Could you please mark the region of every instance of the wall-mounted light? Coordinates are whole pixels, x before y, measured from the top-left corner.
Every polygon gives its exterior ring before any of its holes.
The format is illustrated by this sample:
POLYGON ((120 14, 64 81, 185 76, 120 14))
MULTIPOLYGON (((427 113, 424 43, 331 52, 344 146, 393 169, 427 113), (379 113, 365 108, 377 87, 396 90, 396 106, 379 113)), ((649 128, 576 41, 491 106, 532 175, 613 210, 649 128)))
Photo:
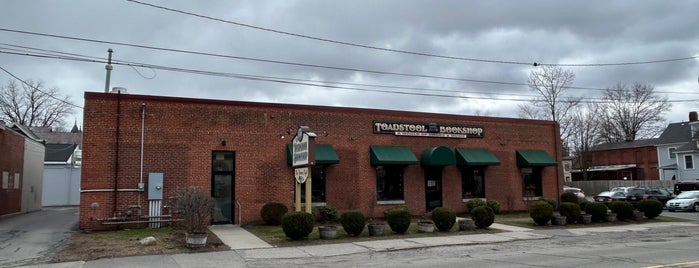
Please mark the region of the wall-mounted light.
POLYGON ((279 138, 282 139, 286 138, 285 137, 283 134, 279 134, 279 138))
POLYGON ((226 140, 222 140, 220 144, 223 146, 226 146, 227 143, 226 140))

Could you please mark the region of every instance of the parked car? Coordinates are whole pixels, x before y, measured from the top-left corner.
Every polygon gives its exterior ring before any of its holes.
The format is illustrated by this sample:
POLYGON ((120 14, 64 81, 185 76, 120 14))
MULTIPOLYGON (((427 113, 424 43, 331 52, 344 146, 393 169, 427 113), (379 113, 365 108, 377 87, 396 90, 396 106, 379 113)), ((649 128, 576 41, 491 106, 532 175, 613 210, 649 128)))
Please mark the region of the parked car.
POLYGON ((579 188, 572 187, 566 186, 564 186, 564 192, 568 192, 576 194, 577 197, 581 199, 584 199, 585 197, 585 195, 583 191, 579 188))
POLYGON ((608 204, 614 201, 626 201, 626 196, 624 192, 618 191, 604 191, 606 192, 602 192, 595 196, 593 198, 594 201, 601 202, 607 204, 608 204))
POLYGON ((685 191, 676 196, 674 199, 669 200, 666 204, 667 209, 672 212, 676 210, 687 210, 692 211, 699 212, 699 190, 693 190, 691 191, 685 191))
POLYGON ((680 181, 674 184, 674 194, 679 194, 684 191, 699 190, 699 180, 694 180, 696 181, 680 181))
POLYGON ((609 191, 616 192, 624 192, 622 193, 627 194, 629 189, 633 188, 635 187, 630 187, 620 186, 618 187, 614 187, 609 191))
POLYGON ((668 190, 663 188, 643 188, 639 187, 630 189, 626 197, 626 200, 634 205, 640 201, 646 199, 655 199, 665 204, 669 200, 675 198, 674 194, 668 190))

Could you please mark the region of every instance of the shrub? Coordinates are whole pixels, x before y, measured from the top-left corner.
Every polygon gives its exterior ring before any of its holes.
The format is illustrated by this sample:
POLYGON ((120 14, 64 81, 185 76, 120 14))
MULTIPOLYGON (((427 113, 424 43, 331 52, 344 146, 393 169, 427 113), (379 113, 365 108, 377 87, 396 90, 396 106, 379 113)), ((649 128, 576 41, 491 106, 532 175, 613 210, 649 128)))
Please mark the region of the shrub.
POLYGON ((605 204, 598 202, 590 202, 586 205, 585 212, 588 214, 592 215, 592 221, 604 221, 607 213, 607 207, 605 204))
POLYGON ((663 207, 663 203, 657 200, 653 199, 645 199, 640 201, 637 205, 637 210, 643 212, 645 217, 651 219, 652 219, 658 216, 662 213, 663 207))
POLYGON ((392 231, 396 233, 401 234, 405 233, 408 229, 410 225, 411 221, 411 216, 406 206, 399 206, 391 208, 384 210, 384 215, 387 222, 392 231))
POLYGON ((581 200, 578 197, 575 193, 568 192, 564 192, 566 193, 561 194, 560 199, 561 199, 561 203, 566 202, 579 204, 581 200))
POLYGON ((495 217, 494 211, 490 208, 486 206, 480 206, 473 209, 470 214, 475 224, 478 228, 483 228, 483 229, 487 228, 491 225, 493 224, 495 217))
POLYGON ((614 201, 609 204, 609 208, 616 214, 619 221, 623 221, 632 218, 633 216, 634 207, 631 203, 624 201, 614 201))
POLYGON ((456 214, 451 209, 440 207, 436 207, 431 213, 431 218, 434 223, 436 228, 440 231, 445 232, 451 230, 454 225, 456 221, 456 214))
POLYGON ((532 203, 529 208, 529 212, 530 216, 534 221, 537 225, 544 226, 550 221, 553 216, 553 206, 548 202, 540 200, 532 203))
POLYGON ((262 206, 261 212, 261 216, 264 222, 268 225, 280 225, 282 221, 282 217, 288 212, 288 208, 284 204, 276 202, 270 202, 262 206))
POLYGON ((487 200, 486 203, 487 206, 492 209, 495 214, 500 214, 501 206, 501 205, 498 201, 494 200, 487 200))
POLYGON ((476 199, 471 199, 466 203, 468 210, 469 213, 473 213, 471 212, 477 207, 481 206, 485 206, 487 205, 485 201, 479 198, 474 198, 476 199))
POLYGON ((570 224, 575 223, 579 217, 581 213, 580 207, 577 203, 571 202, 562 202, 559 207, 559 212, 561 216, 566 216, 566 222, 570 224))
POLYGON ((186 187, 177 189, 175 194, 177 199, 175 200, 174 207, 177 212, 180 213, 183 220, 182 223, 188 233, 207 233, 206 225, 207 227, 209 224, 209 216, 213 207, 214 201, 209 194, 204 191, 201 191, 194 187, 186 187))
POLYGON ((295 211, 286 213, 282 218, 282 228, 286 236, 293 240, 298 240, 302 238, 306 237, 313 231, 314 223, 314 219, 312 214, 300 211, 295 211))
POLYGON ((333 222, 337 221, 338 217, 338 209, 332 206, 321 206, 317 208, 318 214, 318 220, 322 222, 333 222))
POLYGON ((556 199, 546 197, 542 197, 538 200, 546 202, 552 206, 554 212, 558 210, 558 203, 556 199))
POLYGON ((348 211, 340 215, 340 222, 343 228, 348 235, 355 236, 359 236, 363 232, 366 222, 365 216, 359 211, 348 211))
POLYGON ((586 206, 589 202, 588 201, 584 199, 580 199, 579 205, 581 210, 582 211, 580 212, 585 211, 586 207, 586 206))

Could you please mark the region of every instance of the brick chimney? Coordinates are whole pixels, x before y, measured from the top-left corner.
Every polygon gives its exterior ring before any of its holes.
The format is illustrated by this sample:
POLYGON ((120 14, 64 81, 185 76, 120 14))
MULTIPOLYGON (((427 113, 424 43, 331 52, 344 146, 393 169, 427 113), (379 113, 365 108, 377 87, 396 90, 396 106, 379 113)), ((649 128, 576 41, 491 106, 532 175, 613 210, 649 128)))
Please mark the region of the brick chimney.
POLYGON ((692 111, 690 112, 689 113, 689 122, 694 122, 699 121, 698 115, 697 111, 692 111))

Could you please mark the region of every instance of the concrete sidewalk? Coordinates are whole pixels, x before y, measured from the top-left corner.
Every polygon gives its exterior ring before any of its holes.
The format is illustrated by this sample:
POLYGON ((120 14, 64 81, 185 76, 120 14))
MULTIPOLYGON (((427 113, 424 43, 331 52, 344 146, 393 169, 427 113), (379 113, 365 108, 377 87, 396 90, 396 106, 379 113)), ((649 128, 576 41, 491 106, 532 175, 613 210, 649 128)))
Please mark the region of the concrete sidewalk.
MULTIPOLYGON (((550 230, 544 231, 498 224, 494 224, 490 227, 504 232, 491 234, 478 234, 379 240, 295 247, 273 247, 238 226, 231 225, 213 226, 211 230, 226 244, 231 247, 231 251, 184 254, 139 256, 64 263, 46 264, 27 267, 71 268, 76 267, 215 267, 245 266, 246 260, 304 258, 317 258, 346 255, 411 249, 455 245, 464 245, 497 243, 515 241, 545 239, 559 234, 550 230)), ((573 236, 586 235, 591 233, 644 231, 653 228, 662 228, 686 226, 699 226, 699 224, 684 222, 670 222, 666 223, 653 223, 608 227, 577 228, 565 229, 565 236, 573 236)))

